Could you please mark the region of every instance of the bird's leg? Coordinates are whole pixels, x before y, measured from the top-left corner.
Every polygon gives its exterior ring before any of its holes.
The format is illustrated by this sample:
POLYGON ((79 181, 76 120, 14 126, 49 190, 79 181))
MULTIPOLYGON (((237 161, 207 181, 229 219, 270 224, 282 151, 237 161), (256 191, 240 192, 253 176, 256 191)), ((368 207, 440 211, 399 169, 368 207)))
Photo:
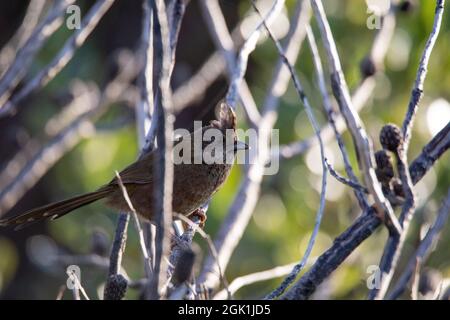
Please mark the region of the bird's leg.
MULTIPOLYGON (((198 224, 199 227, 203 229, 206 221, 207 219, 206 211, 202 208, 198 208, 190 214, 189 213, 188 217, 193 223, 198 224), (198 219, 198 221, 195 220, 198 219)), ((187 223, 183 222, 183 226, 185 230, 188 227, 187 223)))

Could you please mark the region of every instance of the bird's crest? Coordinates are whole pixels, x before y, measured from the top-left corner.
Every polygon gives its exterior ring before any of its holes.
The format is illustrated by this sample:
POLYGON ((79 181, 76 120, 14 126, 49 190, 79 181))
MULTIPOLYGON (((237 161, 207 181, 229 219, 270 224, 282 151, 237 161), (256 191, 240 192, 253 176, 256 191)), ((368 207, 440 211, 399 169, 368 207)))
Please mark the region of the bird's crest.
POLYGON ((236 117, 235 113, 231 107, 226 103, 222 101, 218 105, 216 109, 217 119, 219 120, 215 121, 214 122, 214 126, 218 126, 222 129, 236 129, 236 117))

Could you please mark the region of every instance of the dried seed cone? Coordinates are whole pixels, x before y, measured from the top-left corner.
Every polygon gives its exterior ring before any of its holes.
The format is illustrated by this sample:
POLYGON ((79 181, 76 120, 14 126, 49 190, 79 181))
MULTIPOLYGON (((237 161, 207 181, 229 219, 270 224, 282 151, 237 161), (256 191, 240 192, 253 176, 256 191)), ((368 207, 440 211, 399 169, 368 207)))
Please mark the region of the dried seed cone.
POLYGON ((363 78, 368 78, 366 77, 372 76, 377 72, 377 68, 374 61, 370 56, 367 56, 361 61, 360 66, 360 71, 363 78))
POLYGON ((392 188, 396 196, 400 197, 405 198, 405 196, 402 183, 401 182, 399 179, 394 179, 392 182, 392 188))
POLYGON ((393 152, 397 152, 398 148, 401 146, 403 139, 401 131, 395 124, 387 124, 381 129, 379 139, 380 137, 380 142, 384 149, 386 149, 393 152))
POLYGON ((106 286, 104 292, 104 300, 121 300, 124 298, 128 285, 128 281, 120 274, 114 274, 113 276, 112 274, 106 283, 106 286))
POLYGON ((388 184, 390 181, 394 176, 394 171, 390 155, 384 150, 380 150, 375 153, 375 158, 377 167, 376 168, 376 173, 378 180, 384 184, 388 184))

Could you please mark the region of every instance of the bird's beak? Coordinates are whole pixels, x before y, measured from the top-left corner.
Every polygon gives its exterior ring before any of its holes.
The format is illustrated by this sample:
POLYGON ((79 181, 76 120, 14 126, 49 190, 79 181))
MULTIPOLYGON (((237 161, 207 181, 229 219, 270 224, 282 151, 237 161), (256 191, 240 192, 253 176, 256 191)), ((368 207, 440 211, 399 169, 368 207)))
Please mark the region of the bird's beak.
POLYGON ((241 150, 245 150, 249 149, 249 146, 245 143, 241 141, 237 140, 234 145, 234 150, 237 151, 241 150))

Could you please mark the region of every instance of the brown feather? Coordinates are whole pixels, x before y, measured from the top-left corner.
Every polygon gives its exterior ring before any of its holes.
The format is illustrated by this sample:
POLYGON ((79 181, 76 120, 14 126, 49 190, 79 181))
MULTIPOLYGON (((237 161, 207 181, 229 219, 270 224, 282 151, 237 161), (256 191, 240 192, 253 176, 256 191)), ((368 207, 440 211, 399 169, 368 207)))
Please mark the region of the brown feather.
POLYGON ((106 189, 84 194, 71 198, 32 209, 20 215, 6 219, 0 220, 0 226, 17 225, 17 230, 45 219, 51 219, 53 220, 62 216, 80 207, 91 203, 107 196, 111 189, 106 189))

